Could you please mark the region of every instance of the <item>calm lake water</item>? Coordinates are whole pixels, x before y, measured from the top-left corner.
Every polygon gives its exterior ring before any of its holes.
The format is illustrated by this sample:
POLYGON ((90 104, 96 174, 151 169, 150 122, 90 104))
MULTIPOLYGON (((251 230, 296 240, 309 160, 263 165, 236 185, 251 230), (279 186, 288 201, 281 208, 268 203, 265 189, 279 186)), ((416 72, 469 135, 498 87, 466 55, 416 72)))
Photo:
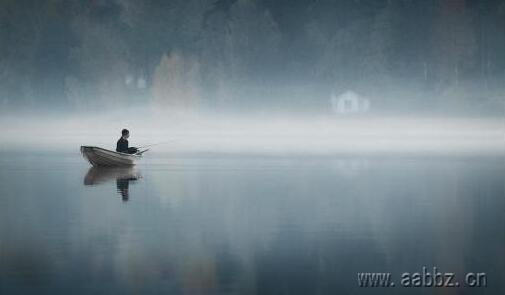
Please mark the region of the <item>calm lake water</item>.
POLYGON ((58 153, 0 153, 0 294, 407 294, 505 294, 505 162, 503 157, 444 157, 440 156, 362 157, 276 157, 149 154, 135 169, 93 169, 83 160, 78 152, 58 153), (402 287, 400 281, 403 273, 422 272, 423 266, 453 273, 463 285, 465 275, 470 272, 486 274, 487 286, 471 288, 402 287), (390 272, 396 287, 359 287, 358 272, 390 272))

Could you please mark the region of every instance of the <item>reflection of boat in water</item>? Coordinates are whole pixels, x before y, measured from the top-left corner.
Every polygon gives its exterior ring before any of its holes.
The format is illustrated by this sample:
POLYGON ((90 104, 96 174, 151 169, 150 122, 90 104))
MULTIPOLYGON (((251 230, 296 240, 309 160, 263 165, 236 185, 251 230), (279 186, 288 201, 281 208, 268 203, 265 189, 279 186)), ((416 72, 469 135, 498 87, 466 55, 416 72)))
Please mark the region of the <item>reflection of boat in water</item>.
POLYGON ((84 179, 84 185, 96 185, 104 183, 114 179, 131 180, 136 180, 142 177, 138 170, 132 167, 91 167, 88 171, 84 179))
POLYGON ((91 167, 88 171, 84 179, 84 185, 97 185, 105 183, 116 179, 117 192, 122 196, 123 201, 127 201, 129 198, 129 185, 131 181, 135 181, 141 178, 140 172, 136 169, 132 167, 91 167))
POLYGON ((134 154, 130 154, 117 152, 98 147, 90 146, 81 146, 80 150, 83 156, 94 166, 104 166, 111 167, 126 166, 130 166, 134 165, 136 161, 142 158, 142 153, 146 151, 144 151, 134 154))

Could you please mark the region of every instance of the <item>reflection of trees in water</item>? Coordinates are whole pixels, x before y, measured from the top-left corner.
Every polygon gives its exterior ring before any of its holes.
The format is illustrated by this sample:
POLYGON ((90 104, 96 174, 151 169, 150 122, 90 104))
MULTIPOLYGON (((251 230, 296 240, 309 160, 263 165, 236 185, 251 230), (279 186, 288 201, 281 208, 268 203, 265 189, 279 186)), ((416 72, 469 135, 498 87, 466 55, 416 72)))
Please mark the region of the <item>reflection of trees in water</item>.
MULTIPOLYGON (((139 274, 143 275, 142 281, 169 282, 173 293, 307 294, 312 293, 352 293, 357 291, 356 273, 363 271, 391 271, 396 274, 406 271, 418 271, 424 265, 441 267, 443 271, 463 272, 490 268, 483 264, 503 260, 503 251, 498 252, 505 236, 497 234, 502 217, 497 220, 502 202, 492 201, 503 195, 503 169, 484 169, 480 166, 442 162, 438 159, 431 161, 385 161, 379 160, 337 161, 325 166, 284 169, 199 170, 171 171, 158 175, 160 182, 154 184, 155 190, 148 192, 171 199, 177 194, 177 203, 149 207, 149 217, 136 209, 127 233, 112 232, 118 243, 116 255, 110 258, 116 265, 122 282, 132 282, 130 288, 145 288, 137 285, 139 274), (336 168, 357 167, 357 179, 346 177, 336 168), (475 259, 469 258, 460 264, 461 257, 472 253, 490 253, 475 259), (478 219, 478 214, 486 214, 478 219)), ((503 262, 494 262, 493 266, 503 270, 503 262)), ((495 286, 497 294, 503 285, 495 286)))
POLYGON ((84 179, 84 185, 99 185, 116 179, 116 186, 118 194, 121 195, 123 201, 129 201, 129 185, 131 181, 135 181, 142 177, 139 171, 132 167, 116 167, 112 168, 108 167, 91 167, 88 171, 84 179))

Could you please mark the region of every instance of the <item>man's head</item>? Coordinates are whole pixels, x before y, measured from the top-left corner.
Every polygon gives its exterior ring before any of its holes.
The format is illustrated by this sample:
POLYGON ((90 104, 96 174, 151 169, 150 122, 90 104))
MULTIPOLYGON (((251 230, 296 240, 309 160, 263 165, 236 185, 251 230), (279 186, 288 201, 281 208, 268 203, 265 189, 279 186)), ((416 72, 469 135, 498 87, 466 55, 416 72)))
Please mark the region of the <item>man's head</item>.
POLYGON ((129 137, 129 130, 125 129, 123 129, 121 133, 122 133, 122 137, 126 139, 129 137))

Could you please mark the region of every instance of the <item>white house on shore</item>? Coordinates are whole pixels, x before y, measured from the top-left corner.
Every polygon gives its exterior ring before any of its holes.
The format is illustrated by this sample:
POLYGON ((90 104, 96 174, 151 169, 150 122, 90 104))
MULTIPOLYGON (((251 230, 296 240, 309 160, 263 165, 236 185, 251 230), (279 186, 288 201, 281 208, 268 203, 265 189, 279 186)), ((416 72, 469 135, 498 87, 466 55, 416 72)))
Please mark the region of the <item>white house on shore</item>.
POLYGON ((337 95, 334 93, 331 94, 331 99, 330 99, 332 111, 337 115, 350 114, 354 114, 367 113, 370 109, 371 105, 369 99, 362 97, 353 91, 349 90, 337 95))

